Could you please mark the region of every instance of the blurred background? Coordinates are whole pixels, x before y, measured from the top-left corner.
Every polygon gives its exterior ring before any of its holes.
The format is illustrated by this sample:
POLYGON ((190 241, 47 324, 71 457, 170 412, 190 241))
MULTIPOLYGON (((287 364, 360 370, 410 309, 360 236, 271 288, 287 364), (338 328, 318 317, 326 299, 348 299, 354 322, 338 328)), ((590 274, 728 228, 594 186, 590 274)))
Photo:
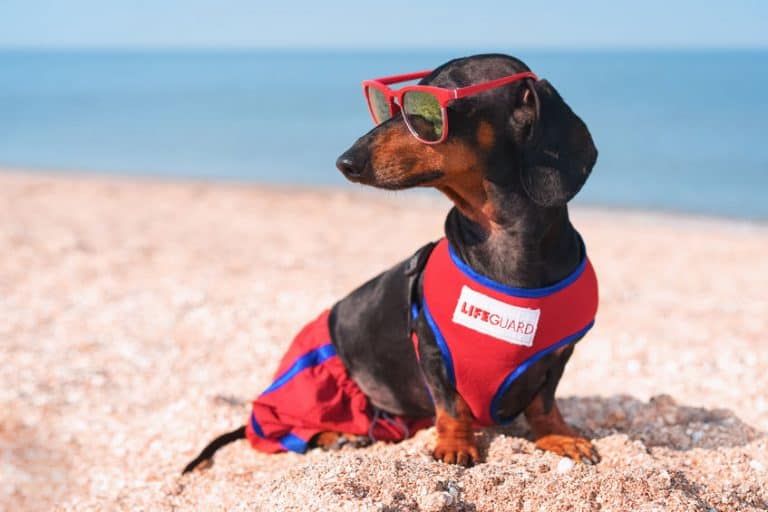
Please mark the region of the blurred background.
POLYGON ((759 1, 648 1, 632 5, 607 0, 520 2, 417 2, 262 2, 250 0, 68 1, 0 0, 0 167, 24 169, 331 186, 348 186, 334 166, 335 157, 372 126, 359 84, 362 79, 432 68, 451 58, 486 52, 503 52, 522 58, 535 72, 551 81, 589 126, 600 152, 597 167, 576 202, 606 206, 669 210, 761 220, 768 219, 768 14, 768 3, 759 1))

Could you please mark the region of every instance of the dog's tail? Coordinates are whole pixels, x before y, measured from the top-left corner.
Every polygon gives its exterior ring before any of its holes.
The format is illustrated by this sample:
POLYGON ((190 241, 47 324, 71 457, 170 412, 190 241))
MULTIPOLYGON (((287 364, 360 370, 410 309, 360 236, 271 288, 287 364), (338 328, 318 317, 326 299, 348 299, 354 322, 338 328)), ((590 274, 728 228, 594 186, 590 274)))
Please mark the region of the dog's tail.
POLYGON ((219 436, 213 440, 203 449, 199 455, 186 466, 182 472, 183 475, 193 470, 203 462, 211 459, 215 453, 217 451, 222 447, 232 442, 246 437, 245 433, 246 427, 243 425, 237 429, 219 436))

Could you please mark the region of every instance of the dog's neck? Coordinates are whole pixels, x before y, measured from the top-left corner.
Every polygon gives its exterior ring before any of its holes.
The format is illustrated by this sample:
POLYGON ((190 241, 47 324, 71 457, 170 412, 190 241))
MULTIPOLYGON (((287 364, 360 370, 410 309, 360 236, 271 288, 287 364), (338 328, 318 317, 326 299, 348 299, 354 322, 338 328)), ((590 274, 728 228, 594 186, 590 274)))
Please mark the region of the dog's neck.
POLYGON ((578 235, 569 220, 567 206, 544 208, 534 204, 527 197, 517 196, 513 193, 489 190, 487 202, 481 210, 473 210, 467 214, 459 204, 450 211, 445 221, 445 234, 461 259, 479 273, 505 285, 524 288, 536 288, 553 284, 570 274, 578 265, 582 257, 578 235))

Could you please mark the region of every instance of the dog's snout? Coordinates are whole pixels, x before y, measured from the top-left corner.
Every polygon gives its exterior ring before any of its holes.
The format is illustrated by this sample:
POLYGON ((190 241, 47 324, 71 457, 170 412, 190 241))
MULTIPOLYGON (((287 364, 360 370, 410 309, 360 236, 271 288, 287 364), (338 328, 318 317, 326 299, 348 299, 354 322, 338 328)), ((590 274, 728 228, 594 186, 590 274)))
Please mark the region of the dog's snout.
POLYGON ((358 156, 354 155, 349 151, 347 151, 338 158, 336 162, 336 167, 348 178, 353 178, 360 177, 363 173, 365 168, 366 162, 358 156))
POLYGON ((348 176, 360 175, 360 170, 355 161, 348 156, 342 155, 337 159, 336 163, 336 167, 343 173, 348 176))

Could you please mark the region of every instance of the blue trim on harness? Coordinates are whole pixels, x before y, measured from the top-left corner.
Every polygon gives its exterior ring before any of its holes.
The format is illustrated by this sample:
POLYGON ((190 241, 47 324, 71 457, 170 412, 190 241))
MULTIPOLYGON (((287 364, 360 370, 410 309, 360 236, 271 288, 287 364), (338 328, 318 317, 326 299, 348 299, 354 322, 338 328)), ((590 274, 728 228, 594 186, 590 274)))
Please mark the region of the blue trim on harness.
POLYGON ((453 362, 449 348, 444 338, 432 316, 429 310, 426 300, 422 304, 424 314, 430 328, 434 335, 441 352, 448 376, 449 381, 452 386, 455 386, 456 382, 453 362))
POLYGON ((414 301, 411 305, 411 309, 410 311, 412 320, 416 320, 418 318, 419 312, 419 308, 418 304, 414 301))
MULTIPOLYGON (((423 371, 421 368, 418 344, 418 335, 412 327, 411 332, 412 336, 415 336, 416 342, 414 349, 416 353, 416 357, 419 362, 420 374, 432 406, 435 402, 423 371)), ((419 306, 416 301, 411 304, 411 309, 412 321, 416 321, 418 318, 420 310, 419 306)), ((445 346, 447 352, 443 352, 443 360, 446 361, 446 354, 448 358, 450 358, 450 353, 445 346)), ((450 363, 452 368, 452 359, 448 359, 450 363)))
POLYGON ((582 260, 574 271, 562 280, 552 285, 540 288, 520 288, 508 286, 497 282, 479 273, 463 262, 455 252, 449 241, 448 244, 448 249, 451 260, 458 269, 468 277, 479 284, 487 287, 504 294, 516 297, 525 298, 536 298, 545 297, 565 288, 577 280, 581 275, 585 268, 587 259, 585 247, 579 235, 579 242, 582 248, 582 260))
POLYGON ((514 420, 516 416, 505 418, 498 417, 498 411, 499 403, 506 392, 515 380, 522 374, 534 363, 547 354, 561 347, 576 341, 587 333, 593 326, 595 322, 593 319, 589 324, 580 330, 544 350, 533 355, 522 363, 506 377, 494 395, 490 405, 490 415, 494 422, 498 424, 505 425, 510 423, 514 420))
POLYGON ((336 355, 335 349, 330 342, 309 352, 297 359, 290 368, 281 375, 266 389, 262 392, 260 396, 270 393, 278 389, 284 385, 303 370, 315 366, 336 355))
MULTIPOLYGON (((292 433, 289 433, 277 440, 286 450, 292 451, 298 453, 304 453, 307 449, 309 443, 292 433)), ((266 438, 253 412, 252 411, 250 418, 251 427, 255 434, 262 438, 266 438)))

